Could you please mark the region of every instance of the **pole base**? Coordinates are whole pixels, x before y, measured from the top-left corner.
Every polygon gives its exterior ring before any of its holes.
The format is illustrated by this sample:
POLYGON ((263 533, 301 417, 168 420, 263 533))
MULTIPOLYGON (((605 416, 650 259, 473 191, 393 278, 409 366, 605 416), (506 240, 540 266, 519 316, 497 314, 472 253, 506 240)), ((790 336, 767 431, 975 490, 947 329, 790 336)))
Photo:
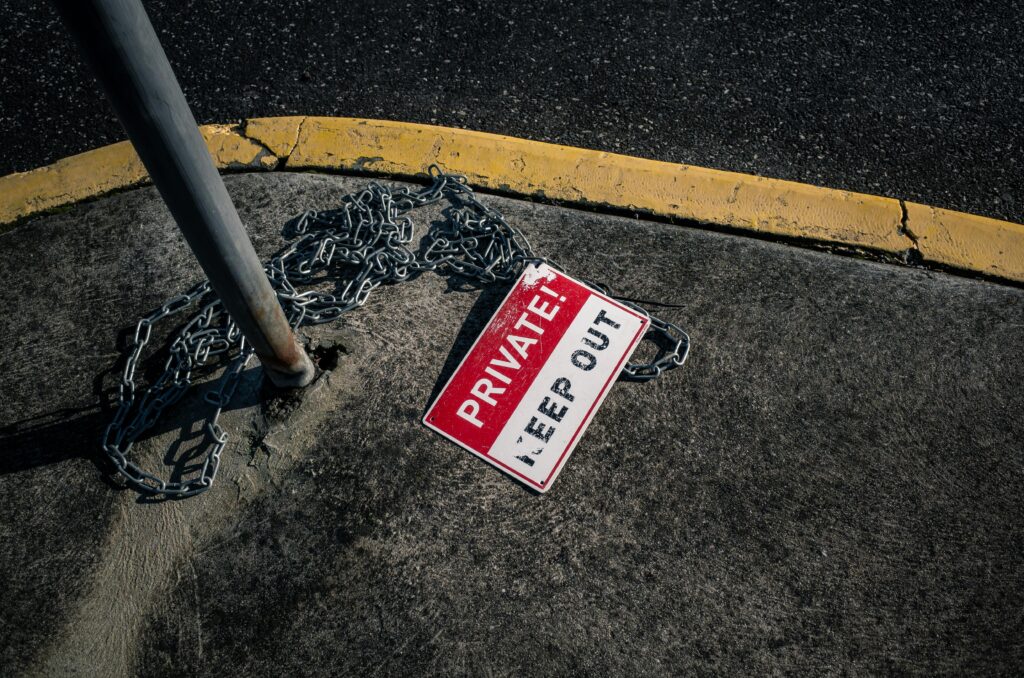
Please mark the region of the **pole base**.
POLYGON ((296 344, 295 360, 288 364, 282 364, 274 360, 272 356, 268 357, 257 354, 263 366, 266 376, 276 387, 289 389, 306 387, 313 381, 316 375, 316 368, 304 350, 296 344))

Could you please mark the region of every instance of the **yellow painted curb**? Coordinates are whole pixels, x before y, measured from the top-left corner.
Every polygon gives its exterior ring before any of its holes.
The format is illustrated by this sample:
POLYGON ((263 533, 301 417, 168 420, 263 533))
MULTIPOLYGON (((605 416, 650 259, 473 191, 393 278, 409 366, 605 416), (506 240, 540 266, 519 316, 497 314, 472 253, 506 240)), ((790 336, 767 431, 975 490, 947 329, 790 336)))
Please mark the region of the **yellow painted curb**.
POLYGON ((1024 282, 1024 225, 922 205, 909 201, 905 203, 907 212, 907 234, 915 240, 923 260, 955 268, 978 272, 994 277, 1024 282))
MULTIPOLYGON (((466 175, 471 185, 517 195, 688 220, 790 238, 796 238, 903 256, 916 251, 924 262, 1024 283, 1024 226, 892 199, 761 177, 556 145, 481 132, 389 121, 295 116, 251 119, 238 126, 212 125, 201 128, 216 165, 223 170, 255 170, 280 169, 372 172, 406 178, 422 177, 434 162, 449 171, 466 175)), ((23 218, 145 182, 147 173, 126 141, 58 161, 49 166, 0 178, 0 227, 23 218)))
POLYGON ((361 170, 401 176, 421 175, 434 162, 448 171, 466 175, 471 185, 528 196, 608 207, 752 230, 778 235, 828 241, 898 254, 912 245, 900 232, 901 208, 896 200, 723 171, 668 163, 478 132, 414 124, 337 118, 307 118, 300 127, 298 142, 285 163, 286 168, 302 169, 361 170))
MULTIPOLYGON (((130 143, 125 141, 62 159, 50 165, 30 171, 0 177, 0 226, 12 223, 22 218, 96 197, 113 191, 140 185, 148 179, 146 170, 130 143)), ((221 170, 248 169, 272 169, 278 165, 278 158, 265 147, 241 135, 236 128, 225 125, 207 125, 199 127, 216 165, 221 170)))

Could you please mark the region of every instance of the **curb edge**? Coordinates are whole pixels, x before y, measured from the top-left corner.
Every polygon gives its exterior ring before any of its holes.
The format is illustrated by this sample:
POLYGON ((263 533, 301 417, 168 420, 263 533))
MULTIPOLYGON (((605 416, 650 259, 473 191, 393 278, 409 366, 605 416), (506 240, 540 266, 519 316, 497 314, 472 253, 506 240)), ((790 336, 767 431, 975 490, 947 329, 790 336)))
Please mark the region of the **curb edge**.
MULTIPOLYGON (((372 173, 405 178, 425 178, 428 167, 435 162, 448 171, 466 175, 472 186, 516 196, 721 226, 734 231, 818 243, 879 253, 888 259, 931 265, 1017 283, 1024 282, 1024 225, 894 199, 757 176, 565 146, 476 131, 402 122, 348 118, 290 116, 248 119, 237 125, 207 125, 200 127, 217 168, 223 171, 289 170, 372 173)), ((146 183, 147 173, 128 142, 120 142, 59 160, 48 166, 0 177, 0 234, 28 218, 146 183)))

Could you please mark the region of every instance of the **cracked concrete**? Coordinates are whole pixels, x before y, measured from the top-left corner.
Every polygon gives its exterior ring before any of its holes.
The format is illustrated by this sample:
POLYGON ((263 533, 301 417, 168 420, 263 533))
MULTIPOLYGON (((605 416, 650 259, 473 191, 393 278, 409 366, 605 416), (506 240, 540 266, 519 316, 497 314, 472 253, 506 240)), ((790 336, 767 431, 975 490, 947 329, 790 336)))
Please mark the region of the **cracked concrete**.
MULTIPOLYGON (((232 438, 214 491, 194 500, 149 506, 104 484, 91 459, 110 412, 104 406, 118 330, 199 278, 199 272, 154 188, 141 188, 31 221, 0 237, 0 344, 0 509, 6 517, 0 527, 0 662, 10 674, 151 675, 422 674, 591 674, 630 675, 828 673, 1015 674, 1024 666, 1021 519, 1024 362, 1019 352, 1024 290, 944 274, 872 263, 731 235, 488 196, 484 199, 525 232, 538 251, 563 263, 576 275, 606 281, 622 294, 668 304, 660 314, 690 331, 694 347, 687 366, 650 384, 617 383, 552 492, 539 498, 420 425, 423 412, 503 295, 504 289, 471 290, 433 274, 375 291, 367 306, 345 318, 337 367, 313 407, 263 404, 253 373, 225 421, 232 438)), ((282 223, 302 210, 336 206, 341 193, 364 186, 366 179, 276 172, 225 178, 261 257, 278 249, 282 223)), ((187 411, 149 443, 145 462, 165 471, 165 443, 180 436, 186 453, 194 430, 187 411)), ((413 215, 421 227, 438 212, 413 215)))

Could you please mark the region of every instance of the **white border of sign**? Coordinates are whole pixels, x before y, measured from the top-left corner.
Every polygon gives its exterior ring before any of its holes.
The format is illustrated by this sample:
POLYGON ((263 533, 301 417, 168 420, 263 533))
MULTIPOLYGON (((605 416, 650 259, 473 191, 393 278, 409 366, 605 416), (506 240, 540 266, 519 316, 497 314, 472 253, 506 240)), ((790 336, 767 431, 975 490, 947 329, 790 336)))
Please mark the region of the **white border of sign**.
POLYGON ((620 376, 622 367, 630 357, 650 326, 650 317, 634 309, 628 307, 559 270, 549 267, 555 274, 569 279, 585 288, 593 295, 633 316, 641 319, 640 327, 612 372, 601 388, 600 392, 565 448, 560 454, 558 460, 547 478, 539 484, 516 469, 485 453, 472 448, 432 424, 428 420, 438 401, 449 387, 464 363, 473 353, 481 339, 485 336, 513 292, 521 285, 529 270, 529 266, 513 285, 454 370, 445 384, 427 410, 422 419, 423 424, 427 427, 540 493, 546 493, 553 484, 593 418, 610 391, 610 386, 620 376))

